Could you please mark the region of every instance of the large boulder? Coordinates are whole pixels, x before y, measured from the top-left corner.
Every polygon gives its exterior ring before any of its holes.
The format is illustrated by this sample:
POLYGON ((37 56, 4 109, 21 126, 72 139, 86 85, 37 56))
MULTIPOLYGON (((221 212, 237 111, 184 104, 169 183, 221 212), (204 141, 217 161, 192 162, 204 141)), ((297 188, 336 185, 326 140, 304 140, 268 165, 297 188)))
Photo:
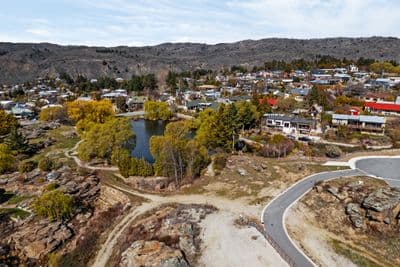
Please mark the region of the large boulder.
POLYGON ((346 212, 349 216, 350 220, 354 226, 354 227, 359 228, 361 228, 363 225, 363 217, 361 214, 361 208, 359 204, 355 203, 348 203, 346 206, 346 212))
POLYGON ((362 204, 366 209, 370 209, 375 211, 380 212, 387 210, 397 210, 397 213, 394 215, 397 215, 399 209, 400 199, 400 189, 398 188, 380 188, 368 195, 364 200, 362 204))

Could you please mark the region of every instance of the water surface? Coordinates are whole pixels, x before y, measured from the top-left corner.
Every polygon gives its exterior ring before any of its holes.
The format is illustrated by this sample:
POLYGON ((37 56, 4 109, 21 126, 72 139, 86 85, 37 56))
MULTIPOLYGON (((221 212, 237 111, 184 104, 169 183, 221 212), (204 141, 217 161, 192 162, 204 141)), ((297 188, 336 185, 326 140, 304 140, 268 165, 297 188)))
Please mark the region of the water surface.
POLYGON ((158 135, 163 135, 166 126, 166 122, 159 120, 155 121, 140 119, 138 120, 132 120, 131 125, 136 137, 136 144, 134 148, 131 152, 131 156, 138 158, 143 158, 150 163, 154 163, 154 159, 150 153, 149 142, 151 136, 158 135))

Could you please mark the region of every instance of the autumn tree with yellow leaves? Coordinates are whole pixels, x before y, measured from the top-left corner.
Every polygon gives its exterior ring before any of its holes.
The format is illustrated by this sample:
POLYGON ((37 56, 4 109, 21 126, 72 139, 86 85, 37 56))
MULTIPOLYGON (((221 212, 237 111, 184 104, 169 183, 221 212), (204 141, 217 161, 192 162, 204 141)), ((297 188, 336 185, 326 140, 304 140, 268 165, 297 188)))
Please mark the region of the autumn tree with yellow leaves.
POLYGON ((75 100, 66 104, 67 109, 67 113, 70 119, 76 123, 80 121, 92 122, 97 123, 102 123, 116 115, 112 105, 111 101, 107 100, 91 101, 75 100))

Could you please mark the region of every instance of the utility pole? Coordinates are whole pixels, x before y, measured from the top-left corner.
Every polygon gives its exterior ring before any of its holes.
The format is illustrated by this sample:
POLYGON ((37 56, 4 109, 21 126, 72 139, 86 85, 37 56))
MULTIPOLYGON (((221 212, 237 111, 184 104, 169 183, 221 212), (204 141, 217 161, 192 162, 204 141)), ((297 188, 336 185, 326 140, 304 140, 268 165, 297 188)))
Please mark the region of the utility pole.
POLYGON ((235 131, 233 131, 232 138, 233 142, 232 143, 232 153, 234 151, 235 143, 235 131))

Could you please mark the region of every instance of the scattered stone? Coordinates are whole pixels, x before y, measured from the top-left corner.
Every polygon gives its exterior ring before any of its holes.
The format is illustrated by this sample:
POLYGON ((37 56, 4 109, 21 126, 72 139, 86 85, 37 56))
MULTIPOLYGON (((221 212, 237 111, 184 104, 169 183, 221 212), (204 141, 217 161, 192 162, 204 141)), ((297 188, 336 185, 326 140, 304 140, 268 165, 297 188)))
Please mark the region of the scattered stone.
POLYGON ((47 181, 52 181, 58 179, 61 175, 61 173, 57 171, 50 171, 52 172, 48 173, 46 177, 47 181))
POLYGON ((261 168, 265 170, 266 169, 268 169, 268 165, 264 163, 262 163, 261 166, 261 168))
POLYGON ((338 197, 338 195, 339 189, 336 187, 334 187, 332 186, 330 184, 326 190, 330 193, 336 197, 338 197))
POLYGON ((180 237, 179 242, 179 246, 180 250, 184 253, 185 257, 190 261, 193 262, 196 256, 196 247, 193 238, 193 233, 190 234, 192 235, 187 235, 180 237))
POLYGON ((260 172, 264 169, 262 167, 258 166, 254 165, 256 166, 253 166, 253 169, 258 172, 260 172))
POLYGON ((37 168, 30 172, 25 175, 27 180, 32 180, 39 177, 39 176, 43 175, 43 172, 39 169, 37 168))
POLYGON ((246 176, 247 175, 247 171, 246 170, 242 168, 238 168, 237 171, 241 176, 246 176))

